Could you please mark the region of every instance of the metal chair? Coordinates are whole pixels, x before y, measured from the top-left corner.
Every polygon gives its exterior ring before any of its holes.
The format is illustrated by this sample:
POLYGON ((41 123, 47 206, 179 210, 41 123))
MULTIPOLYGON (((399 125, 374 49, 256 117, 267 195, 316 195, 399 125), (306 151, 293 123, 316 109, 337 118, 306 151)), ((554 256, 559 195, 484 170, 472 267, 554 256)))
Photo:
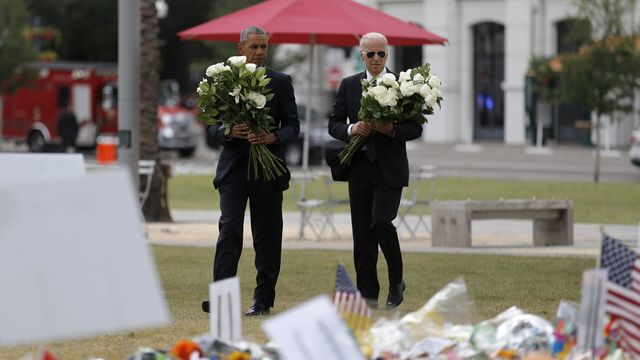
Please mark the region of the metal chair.
POLYGON ((428 233, 432 232, 427 217, 427 208, 431 203, 435 192, 436 166, 426 165, 421 167, 417 173, 412 174, 409 187, 404 189, 398 213, 398 222, 396 226, 400 230, 403 226, 408 232, 411 239, 416 239, 419 229, 424 228, 428 233), (408 217, 410 212, 415 209, 419 210, 415 213, 416 219, 415 223, 410 222, 408 217), (429 181, 429 185, 424 185, 425 181, 429 181))
POLYGON ((148 197, 150 192, 152 179, 155 170, 156 160, 139 160, 138 165, 138 171, 140 178, 140 184, 142 185, 139 192, 139 199, 140 207, 142 208, 148 197))
POLYGON ((333 209, 339 202, 333 198, 330 186, 327 182, 331 182, 330 174, 320 173, 309 173, 292 175, 293 188, 296 199, 297 206, 301 213, 300 228, 298 239, 306 239, 305 230, 310 229, 315 241, 321 240, 324 236, 326 231, 330 230, 335 237, 339 239, 339 234, 333 222, 333 209), (310 197, 306 191, 306 185, 310 182, 314 182, 319 181, 325 185, 320 196, 310 197))

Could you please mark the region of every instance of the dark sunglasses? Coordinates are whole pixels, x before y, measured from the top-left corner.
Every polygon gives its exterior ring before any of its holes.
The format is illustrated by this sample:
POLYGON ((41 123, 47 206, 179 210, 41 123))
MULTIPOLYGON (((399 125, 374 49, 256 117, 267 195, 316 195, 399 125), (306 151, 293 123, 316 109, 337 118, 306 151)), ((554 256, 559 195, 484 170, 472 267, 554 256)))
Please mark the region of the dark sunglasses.
POLYGON ((373 57, 376 53, 380 58, 384 58, 386 56, 386 52, 384 51, 376 51, 378 52, 372 51, 370 51, 366 53, 367 58, 373 58, 373 57))

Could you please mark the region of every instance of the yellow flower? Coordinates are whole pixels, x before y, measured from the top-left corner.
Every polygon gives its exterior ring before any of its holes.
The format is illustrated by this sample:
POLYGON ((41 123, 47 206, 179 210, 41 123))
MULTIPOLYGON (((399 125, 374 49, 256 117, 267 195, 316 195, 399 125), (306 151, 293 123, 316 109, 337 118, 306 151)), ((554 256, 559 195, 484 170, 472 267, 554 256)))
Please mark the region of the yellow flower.
POLYGON ((249 353, 244 352, 240 352, 236 351, 237 352, 232 352, 227 359, 228 360, 250 360, 251 358, 249 353))

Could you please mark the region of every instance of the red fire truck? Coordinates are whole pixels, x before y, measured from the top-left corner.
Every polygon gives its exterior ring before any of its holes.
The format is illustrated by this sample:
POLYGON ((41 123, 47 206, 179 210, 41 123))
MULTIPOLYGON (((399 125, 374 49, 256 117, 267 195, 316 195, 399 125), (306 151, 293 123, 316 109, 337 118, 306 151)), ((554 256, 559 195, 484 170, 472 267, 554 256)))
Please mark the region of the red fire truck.
MULTIPOLYGON (((34 62, 23 65, 22 71, 34 75, 15 92, 3 94, 2 123, 2 138, 19 142, 26 142, 30 151, 35 152, 45 151, 49 145, 56 145, 61 143, 57 128, 57 120, 62 111, 66 109, 73 112, 78 122, 79 129, 75 144, 79 147, 94 148, 98 135, 116 135, 118 130, 117 109, 117 65, 108 63, 44 62, 34 62)), ((180 106, 175 100, 180 95, 176 83, 163 81, 159 90, 160 105, 158 109, 159 127, 159 146, 164 149, 177 150, 181 156, 191 156, 195 150, 200 130, 192 111, 180 106), (167 89, 178 92, 168 94, 167 89)))

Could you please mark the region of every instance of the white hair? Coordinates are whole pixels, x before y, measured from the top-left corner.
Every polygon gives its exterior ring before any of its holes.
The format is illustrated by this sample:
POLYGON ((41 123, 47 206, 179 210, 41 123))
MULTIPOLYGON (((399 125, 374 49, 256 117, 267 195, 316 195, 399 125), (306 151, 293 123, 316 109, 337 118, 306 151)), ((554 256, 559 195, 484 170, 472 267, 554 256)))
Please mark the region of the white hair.
POLYGON ((363 50, 365 49, 365 43, 366 43, 373 40, 379 40, 384 42, 386 48, 388 46, 388 42, 387 38, 383 34, 376 32, 370 32, 365 34, 361 37, 359 45, 362 51, 363 50))

